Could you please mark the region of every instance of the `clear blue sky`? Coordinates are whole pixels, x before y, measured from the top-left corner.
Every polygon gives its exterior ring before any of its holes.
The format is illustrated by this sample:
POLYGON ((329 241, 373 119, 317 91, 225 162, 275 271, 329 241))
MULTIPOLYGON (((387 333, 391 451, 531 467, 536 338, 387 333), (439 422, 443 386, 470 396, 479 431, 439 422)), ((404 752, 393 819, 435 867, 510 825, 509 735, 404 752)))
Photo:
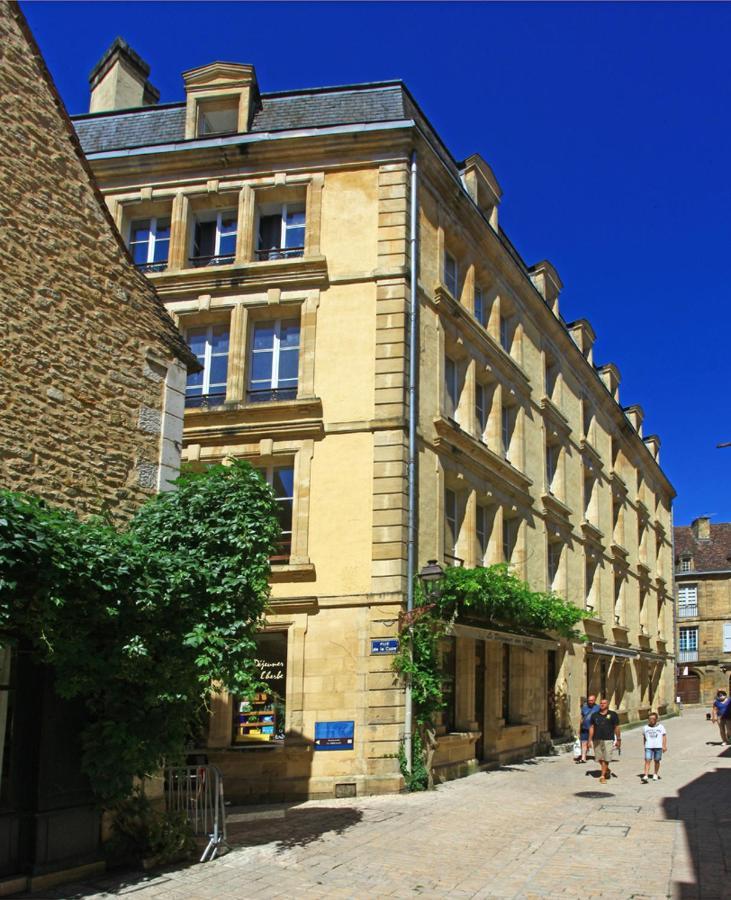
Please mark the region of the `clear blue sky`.
POLYGON ((731 521, 731 449, 716 450, 716 442, 731 441, 728 346, 731 338, 728 261, 731 248, 731 52, 731 5, 694 3, 610 4, 461 4, 67 3, 23 2, 22 7, 71 114, 88 110, 88 73, 117 34, 123 37, 152 67, 151 80, 161 91, 161 103, 184 99, 181 71, 217 59, 255 64, 262 91, 403 78, 457 159, 479 151, 492 165, 504 189, 500 220, 527 263, 550 258, 563 279, 562 312, 567 320, 588 317, 596 332, 595 362, 615 362, 622 373, 621 403, 640 403, 646 411, 645 432, 661 435, 661 462, 677 490, 675 524, 686 524, 697 514, 715 513, 715 521, 731 521))

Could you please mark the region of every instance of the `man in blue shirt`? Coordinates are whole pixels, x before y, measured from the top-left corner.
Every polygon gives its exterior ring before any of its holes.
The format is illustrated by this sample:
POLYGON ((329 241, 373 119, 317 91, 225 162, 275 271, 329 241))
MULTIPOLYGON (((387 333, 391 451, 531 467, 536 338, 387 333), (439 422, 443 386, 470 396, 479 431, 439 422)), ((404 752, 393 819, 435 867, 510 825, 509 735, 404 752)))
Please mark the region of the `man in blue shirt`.
POLYGON ((712 705, 711 716, 712 721, 718 724, 722 743, 724 746, 731 743, 731 737, 729 733, 731 730, 731 700, 723 689, 719 689, 712 705))
POLYGON ((598 712, 600 708, 596 701, 596 696, 591 693, 581 707, 581 717, 579 727, 579 734, 581 745, 581 757, 577 759, 577 763, 586 763, 589 740, 589 731, 591 724, 591 718, 595 712, 598 712))

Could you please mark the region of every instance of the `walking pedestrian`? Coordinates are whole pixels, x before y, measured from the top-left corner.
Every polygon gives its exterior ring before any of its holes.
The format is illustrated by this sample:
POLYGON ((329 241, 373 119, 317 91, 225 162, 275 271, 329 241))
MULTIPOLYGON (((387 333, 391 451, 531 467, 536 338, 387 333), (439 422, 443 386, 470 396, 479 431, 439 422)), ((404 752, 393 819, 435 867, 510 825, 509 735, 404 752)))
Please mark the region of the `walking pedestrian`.
POLYGON ((621 747, 621 736, 618 716, 616 712, 609 709, 609 704, 607 698, 602 698, 599 703, 600 709, 591 716, 591 722, 589 732, 589 742, 593 743, 595 758, 600 764, 601 770, 600 783, 605 784, 610 773, 609 766, 613 744, 617 746, 618 751, 621 747))
POLYGON ((581 716, 579 726, 579 733, 581 748, 581 756, 575 761, 580 764, 586 763, 589 744, 589 731, 591 723, 591 718, 594 713, 599 711, 599 706, 596 702, 596 695, 590 693, 581 707, 581 716))
POLYGON ((731 741, 731 700, 724 689, 719 689, 713 702, 711 712, 711 722, 718 723, 722 745, 728 745, 731 741))
POLYGON ((658 720, 658 714, 653 711, 648 715, 648 722, 643 728, 644 756, 644 772, 641 778, 642 784, 647 784, 651 762, 654 762, 654 773, 652 777, 654 781, 660 780, 659 770, 663 754, 667 752, 667 733, 665 727, 658 720))

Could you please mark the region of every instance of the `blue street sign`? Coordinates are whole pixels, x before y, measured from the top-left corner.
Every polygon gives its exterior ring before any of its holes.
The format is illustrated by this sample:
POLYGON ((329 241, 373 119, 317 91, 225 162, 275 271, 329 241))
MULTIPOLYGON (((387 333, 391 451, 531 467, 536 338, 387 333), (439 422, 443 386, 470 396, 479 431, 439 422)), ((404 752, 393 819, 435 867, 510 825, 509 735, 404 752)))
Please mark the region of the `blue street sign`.
POLYGON ((315 750, 354 750, 354 721, 337 721, 335 722, 315 722, 315 750))
POLYGON ((389 638, 387 639, 371 639, 371 655, 388 654, 397 654, 399 647, 399 638, 389 638))

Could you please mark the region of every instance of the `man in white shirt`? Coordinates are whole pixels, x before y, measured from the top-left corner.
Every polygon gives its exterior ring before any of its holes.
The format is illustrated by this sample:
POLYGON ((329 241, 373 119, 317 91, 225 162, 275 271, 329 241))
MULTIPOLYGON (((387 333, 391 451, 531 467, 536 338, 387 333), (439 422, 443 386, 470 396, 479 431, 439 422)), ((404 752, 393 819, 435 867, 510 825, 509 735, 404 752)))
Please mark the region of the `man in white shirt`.
POLYGON ((644 773, 641 779, 643 784, 647 784, 651 762, 654 762, 654 773, 652 777, 654 781, 660 780, 659 769, 663 753, 667 752, 667 735, 665 727, 658 722, 658 716, 656 712, 650 712, 648 722, 643 729, 644 751, 645 760, 644 765, 644 773))

